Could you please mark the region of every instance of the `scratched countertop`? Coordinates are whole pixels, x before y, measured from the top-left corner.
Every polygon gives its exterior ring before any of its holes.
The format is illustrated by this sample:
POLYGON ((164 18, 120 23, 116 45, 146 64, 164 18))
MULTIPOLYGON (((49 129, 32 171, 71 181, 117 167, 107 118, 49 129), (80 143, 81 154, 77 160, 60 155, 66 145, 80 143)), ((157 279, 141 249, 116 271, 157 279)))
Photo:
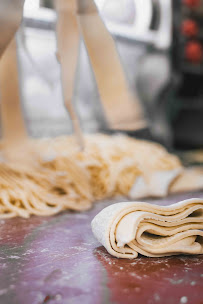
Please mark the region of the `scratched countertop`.
MULTIPOLYGON (((83 303, 91 304, 110 303, 114 304, 121 303, 144 303, 151 304, 155 303, 174 304, 199 304, 203 303, 203 256, 180 256, 157 258, 149 258, 141 256, 134 260, 118 259, 109 255, 93 236, 90 224, 94 216, 102 209, 114 201, 96 202, 91 210, 82 213, 64 212, 56 216, 46 217, 33 216, 29 219, 15 218, 0 221, 1 228, 0 239, 0 304, 50 304, 83 303)), ((203 192, 172 196, 159 200, 147 200, 148 202, 166 205, 191 197, 203 197, 203 192)))

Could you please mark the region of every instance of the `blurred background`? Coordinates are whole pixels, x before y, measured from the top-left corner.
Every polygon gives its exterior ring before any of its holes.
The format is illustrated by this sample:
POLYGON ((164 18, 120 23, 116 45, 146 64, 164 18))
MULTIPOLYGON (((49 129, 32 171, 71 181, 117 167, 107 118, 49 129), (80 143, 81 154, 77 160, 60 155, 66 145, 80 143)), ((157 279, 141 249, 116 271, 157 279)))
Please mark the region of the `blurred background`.
MULTIPOLYGON (((145 138, 158 140, 168 146, 179 148, 201 148, 203 144, 203 9, 203 0, 106 0, 95 0, 101 16, 109 31, 114 37, 129 86, 135 99, 139 101, 144 113, 140 119, 145 122, 140 130, 134 130, 134 134, 145 138)), ((34 137, 49 136, 55 136, 72 132, 72 126, 63 104, 60 80, 60 68, 56 56, 56 36, 55 32, 56 18, 56 13, 54 9, 54 0, 25 0, 24 18, 17 37, 22 100, 29 134, 34 137)), ((74 94, 74 105, 79 117, 83 131, 88 132, 106 131, 108 127, 99 97, 95 80, 83 42, 81 41, 74 94)))

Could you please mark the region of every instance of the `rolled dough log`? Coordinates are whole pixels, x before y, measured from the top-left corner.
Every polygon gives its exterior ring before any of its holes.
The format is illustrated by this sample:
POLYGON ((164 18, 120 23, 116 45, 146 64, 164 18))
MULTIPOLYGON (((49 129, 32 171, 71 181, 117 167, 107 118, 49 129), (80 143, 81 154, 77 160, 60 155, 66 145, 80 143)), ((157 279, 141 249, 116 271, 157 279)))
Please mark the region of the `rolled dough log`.
POLYGON ((158 257, 182 254, 203 254, 203 199, 197 198, 185 200, 169 206, 160 206, 142 202, 124 202, 111 205, 101 211, 93 220, 91 224, 93 233, 98 240, 107 250, 112 255, 119 258, 127 258, 132 259, 137 257, 139 253, 149 257, 158 257))

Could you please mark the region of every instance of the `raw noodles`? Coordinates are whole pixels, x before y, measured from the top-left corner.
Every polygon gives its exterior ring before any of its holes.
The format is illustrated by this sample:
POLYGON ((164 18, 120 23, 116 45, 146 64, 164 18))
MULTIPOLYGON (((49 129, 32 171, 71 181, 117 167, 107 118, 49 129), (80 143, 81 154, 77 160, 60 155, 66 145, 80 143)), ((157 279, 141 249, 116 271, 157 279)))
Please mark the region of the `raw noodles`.
MULTIPOLYGON (((158 172, 175 172, 174 177, 182 170, 180 160, 175 156, 170 154, 161 146, 157 144, 145 141, 135 139, 122 135, 118 135, 110 136, 101 134, 85 135, 85 147, 84 152, 80 150, 73 136, 64 136, 53 139, 45 139, 31 140, 33 155, 33 162, 25 165, 22 160, 17 162, 10 162, 3 158, 3 150, 0 165, 0 218, 19 216, 28 217, 32 214, 39 215, 51 215, 67 209, 76 210, 86 210, 97 200, 119 196, 132 197, 132 187, 138 186, 135 181, 145 180, 146 185, 150 184, 150 176, 158 172)), ((136 197, 136 190, 133 195, 136 197)), ((163 195, 161 190, 160 195, 163 195)))

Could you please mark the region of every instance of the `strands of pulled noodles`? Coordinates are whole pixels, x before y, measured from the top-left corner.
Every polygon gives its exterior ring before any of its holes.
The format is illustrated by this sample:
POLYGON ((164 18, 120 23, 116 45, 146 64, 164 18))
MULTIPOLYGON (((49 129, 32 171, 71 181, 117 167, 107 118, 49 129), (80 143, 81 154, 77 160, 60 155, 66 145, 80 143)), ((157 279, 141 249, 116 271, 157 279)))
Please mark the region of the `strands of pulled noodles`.
POLYGON ((33 157, 33 162, 25 165, 22 160, 19 162, 10 162, 5 160, 0 163, 0 218, 5 218, 19 216, 26 218, 33 214, 45 216, 55 214, 67 209, 76 210, 86 210, 97 200, 120 196, 127 196, 135 180, 140 176, 147 176, 147 174, 157 171, 171 170, 181 167, 179 159, 175 156, 170 154, 161 146, 157 144, 131 138, 121 135, 117 135, 111 136, 99 134, 85 136, 85 151, 80 151, 73 137, 74 136, 64 136, 53 139, 45 139, 31 140, 31 144, 34 152, 33 157))

